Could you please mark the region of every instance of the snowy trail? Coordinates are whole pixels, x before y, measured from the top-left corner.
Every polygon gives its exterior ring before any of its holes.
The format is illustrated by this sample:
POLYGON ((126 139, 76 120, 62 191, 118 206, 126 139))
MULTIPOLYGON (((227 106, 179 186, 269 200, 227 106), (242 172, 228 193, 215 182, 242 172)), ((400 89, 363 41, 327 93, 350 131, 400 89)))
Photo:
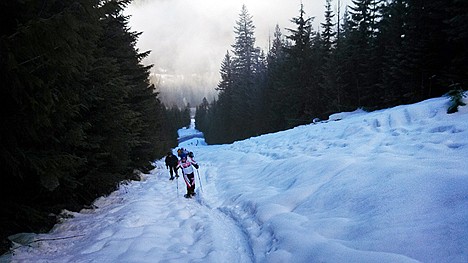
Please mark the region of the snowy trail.
POLYGON ((204 204, 203 193, 197 190, 198 196, 193 199, 184 199, 185 187, 182 177, 178 179, 179 189, 179 196, 177 197, 177 182, 168 180, 168 171, 164 167, 162 161, 157 161, 158 168, 143 181, 124 186, 107 198, 102 198, 95 202, 97 209, 93 210, 83 210, 79 213, 72 213, 74 217, 55 227, 51 233, 37 235, 34 239, 49 239, 34 243, 29 247, 20 247, 22 253, 10 262, 217 262, 221 259, 231 262, 252 262, 252 252, 243 232, 235 222, 224 214, 204 204), (64 233, 71 239, 63 240, 51 240, 64 237, 64 233))
MULTIPOLYGON (((182 241, 187 238, 186 235, 191 236, 190 242, 183 242, 172 245, 178 249, 173 252, 181 253, 180 257, 174 258, 175 262, 215 262, 221 259, 236 262, 252 262, 252 252, 246 240, 242 230, 233 220, 217 210, 208 206, 204 200, 204 194, 198 185, 196 190, 197 196, 191 199, 186 199, 182 196, 185 192, 185 185, 182 178, 179 178, 179 197, 170 197, 176 195, 176 185, 177 181, 172 181, 164 184, 164 191, 172 201, 167 204, 170 206, 174 205, 178 208, 171 212, 175 214, 173 221, 179 220, 179 229, 172 238, 181 237, 182 241)), ((167 172, 163 170, 157 173, 158 180, 163 180, 167 178, 167 172)), ((174 262, 165 256, 163 262, 174 262)), ((199 182, 197 177, 197 184, 199 182)))
MULTIPOLYGON (((293 262, 298 263, 321 262, 398 262, 402 263, 419 262, 468 263, 468 130, 468 107, 464 107, 456 114, 446 114, 447 98, 437 98, 417 103, 369 113, 358 111, 332 115, 327 122, 301 126, 285 131, 252 138, 226 145, 206 145, 202 139, 196 138, 181 142, 180 146, 193 151, 200 167, 196 175, 197 197, 189 200, 184 198, 185 188, 183 180, 179 178, 179 197, 162 160, 156 161, 157 168, 142 181, 122 186, 108 197, 98 199, 94 204, 99 208, 75 213, 47 234, 19 234, 14 239, 23 245, 16 248, 13 257, 0 257, 0 262, 201 262, 215 263, 222 262, 258 263, 293 262)), ((192 127, 179 130, 179 137, 184 139, 197 132, 191 123, 192 127)))

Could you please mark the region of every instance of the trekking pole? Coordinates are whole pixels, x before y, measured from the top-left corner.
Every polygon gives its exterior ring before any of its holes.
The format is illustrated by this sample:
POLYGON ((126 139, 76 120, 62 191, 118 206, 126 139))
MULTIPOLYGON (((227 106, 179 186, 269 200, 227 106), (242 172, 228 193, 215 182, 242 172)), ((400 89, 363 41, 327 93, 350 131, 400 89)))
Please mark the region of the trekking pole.
POLYGON ((179 193, 178 180, 178 175, 176 178, 176 182, 177 194, 177 199, 179 197, 179 193))
POLYGON ((203 191, 202 185, 201 181, 198 169, 195 170, 197 170, 198 180, 199 178, 200 188, 203 193, 203 191))

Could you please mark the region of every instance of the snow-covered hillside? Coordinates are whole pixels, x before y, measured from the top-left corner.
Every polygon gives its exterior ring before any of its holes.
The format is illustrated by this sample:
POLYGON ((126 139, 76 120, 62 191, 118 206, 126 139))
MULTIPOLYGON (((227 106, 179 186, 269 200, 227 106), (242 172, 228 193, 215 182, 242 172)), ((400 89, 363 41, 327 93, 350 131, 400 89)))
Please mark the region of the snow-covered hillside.
MULTIPOLYGON (((197 175, 197 196, 193 199, 183 199, 184 188, 183 180, 169 181, 169 175, 162 160, 155 161, 158 167, 142 181, 124 185, 108 197, 97 199, 95 210, 84 210, 58 225, 48 234, 21 234, 13 238, 19 243, 12 254, 1 257, 1 261, 14 262, 468 262, 468 107, 462 107, 458 113, 446 115, 448 98, 437 98, 414 104, 370 113, 360 112, 335 114, 326 122, 302 126, 290 130, 257 137, 227 145, 206 146, 199 137, 186 141, 179 145, 193 151, 200 166, 197 175)), ((183 137, 199 132, 189 127, 178 134, 183 137)))

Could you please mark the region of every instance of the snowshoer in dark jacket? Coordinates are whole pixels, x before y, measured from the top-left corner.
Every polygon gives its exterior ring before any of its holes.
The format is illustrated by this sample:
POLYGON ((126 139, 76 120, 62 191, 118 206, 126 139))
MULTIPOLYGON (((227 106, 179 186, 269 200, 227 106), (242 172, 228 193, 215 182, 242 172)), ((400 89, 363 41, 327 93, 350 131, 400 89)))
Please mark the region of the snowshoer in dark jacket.
POLYGON ((177 169, 181 167, 183 175, 187 188, 187 193, 188 194, 184 195, 187 199, 195 195, 195 182, 194 171, 193 167, 195 167, 197 170, 199 166, 196 162, 196 161, 184 154, 182 154, 178 166, 177 164, 177 169))
POLYGON ((173 177, 174 173, 177 178, 178 176, 177 169, 178 161, 179 161, 177 157, 170 152, 169 151, 165 159, 166 167, 170 172, 170 180, 174 180, 174 175, 173 177))
MULTIPOLYGON (((187 156, 189 153, 186 149, 182 148, 179 148, 177 151, 177 156, 178 154, 179 158, 183 156, 181 155, 183 155, 187 156)), ((192 155, 191 157, 193 157, 192 155)))

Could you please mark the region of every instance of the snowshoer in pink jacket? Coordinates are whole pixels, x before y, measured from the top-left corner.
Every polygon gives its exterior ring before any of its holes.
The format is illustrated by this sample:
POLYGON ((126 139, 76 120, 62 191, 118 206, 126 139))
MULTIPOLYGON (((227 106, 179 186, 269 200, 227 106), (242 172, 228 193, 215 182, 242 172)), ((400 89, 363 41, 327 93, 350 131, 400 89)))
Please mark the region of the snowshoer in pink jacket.
POLYGON ((195 195, 195 183, 194 170, 193 168, 194 166, 197 170, 199 166, 194 159, 184 154, 182 154, 179 162, 176 169, 180 168, 182 169, 183 177, 187 187, 187 194, 183 197, 189 198, 195 195))

